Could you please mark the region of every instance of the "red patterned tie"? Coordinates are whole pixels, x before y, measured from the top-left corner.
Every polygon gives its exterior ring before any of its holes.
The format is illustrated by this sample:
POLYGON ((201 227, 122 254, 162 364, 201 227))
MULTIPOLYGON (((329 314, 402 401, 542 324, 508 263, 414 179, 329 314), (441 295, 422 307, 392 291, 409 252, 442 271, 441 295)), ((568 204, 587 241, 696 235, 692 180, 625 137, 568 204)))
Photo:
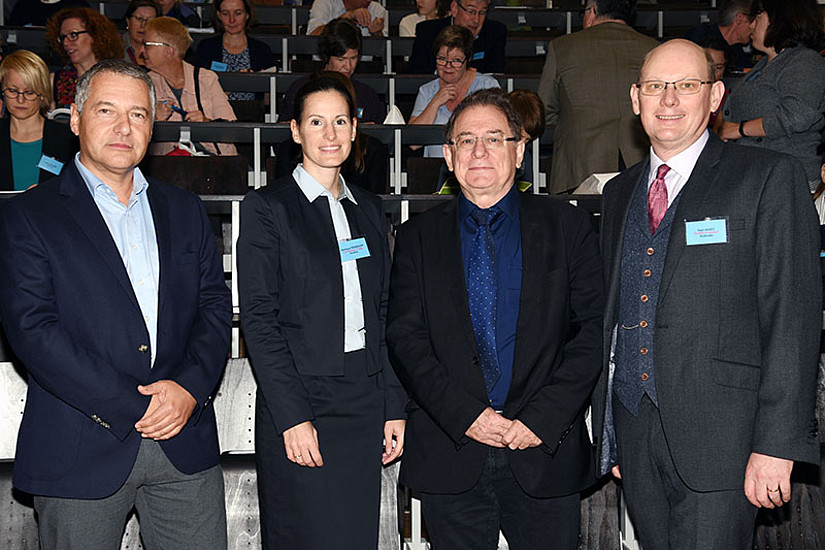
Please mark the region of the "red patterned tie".
POLYGON ((666 212, 668 207, 668 195, 665 183, 665 177, 671 168, 665 164, 661 164, 657 170, 657 177, 653 182, 649 190, 648 200, 649 220, 651 234, 654 234, 666 212))

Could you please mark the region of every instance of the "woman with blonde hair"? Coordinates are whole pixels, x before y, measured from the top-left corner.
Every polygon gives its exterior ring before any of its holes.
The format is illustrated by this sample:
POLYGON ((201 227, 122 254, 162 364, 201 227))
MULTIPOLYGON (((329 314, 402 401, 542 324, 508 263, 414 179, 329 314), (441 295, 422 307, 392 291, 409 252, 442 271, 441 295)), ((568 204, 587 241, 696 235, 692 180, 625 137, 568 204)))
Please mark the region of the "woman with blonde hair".
POLYGON ((100 60, 113 58, 119 59, 124 57, 123 45, 114 23, 102 14, 91 9, 78 7, 64 9, 55 14, 47 23, 46 34, 53 50, 59 54, 66 65, 51 76, 55 107, 69 107, 73 101, 77 79, 100 60))
POLYGON ((77 141, 66 125, 44 118, 51 104, 51 88, 47 66, 39 56, 27 50, 18 50, 5 57, 0 65, 0 85, 8 118, 0 119, 0 173, 12 175, 0 179, 0 190, 22 190, 59 174, 65 164, 70 161, 77 150, 77 141))
MULTIPOLYGON (((193 41, 188 31, 178 20, 168 17, 160 17, 147 22, 142 46, 140 51, 155 87, 157 98, 156 120, 163 121, 209 122, 214 120, 235 121, 236 117, 215 72, 186 63, 182 58, 193 41)), ((238 155, 234 145, 222 143, 195 144, 209 153, 223 155, 238 155)), ((150 150, 152 155, 163 155, 173 150, 173 143, 155 143, 150 150)))

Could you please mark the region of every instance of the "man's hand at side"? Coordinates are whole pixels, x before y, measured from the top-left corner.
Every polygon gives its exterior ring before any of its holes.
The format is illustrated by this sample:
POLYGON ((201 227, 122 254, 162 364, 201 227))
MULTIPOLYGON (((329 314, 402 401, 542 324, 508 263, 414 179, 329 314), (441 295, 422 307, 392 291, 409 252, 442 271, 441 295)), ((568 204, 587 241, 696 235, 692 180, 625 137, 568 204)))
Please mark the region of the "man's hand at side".
POLYGON ((143 417, 135 424, 135 428, 140 432, 143 438, 149 438, 157 440, 167 440, 179 433, 191 416, 197 403, 195 399, 187 390, 172 380, 163 380, 144 386, 137 386, 138 391, 144 395, 151 396, 151 401, 143 417))
POLYGON ((504 448, 503 436, 510 428, 512 421, 503 417, 492 409, 488 407, 481 413, 467 430, 464 434, 472 439, 486 445, 500 448, 504 448))
POLYGON ((790 477, 793 467, 793 461, 757 453, 751 453, 746 469, 745 476, 744 491, 747 498, 754 506, 768 508, 778 507, 789 501, 791 497, 791 488, 790 477))

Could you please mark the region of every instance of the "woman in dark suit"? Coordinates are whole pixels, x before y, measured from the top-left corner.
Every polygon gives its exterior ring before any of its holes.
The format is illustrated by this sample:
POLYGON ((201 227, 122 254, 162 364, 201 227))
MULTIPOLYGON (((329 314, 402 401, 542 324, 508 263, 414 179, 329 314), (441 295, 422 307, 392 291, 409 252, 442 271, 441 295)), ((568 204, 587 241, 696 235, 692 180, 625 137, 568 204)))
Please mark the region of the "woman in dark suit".
POLYGON ((314 550, 333 547, 366 550, 377 548, 381 466, 395 460, 403 450, 406 396, 388 361, 384 338, 389 276, 389 252, 380 200, 366 191, 347 185, 340 173, 356 135, 355 105, 340 79, 324 74, 306 83, 297 93, 291 128, 294 140, 302 145, 303 161, 289 176, 247 196, 242 204, 241 231, 238 243, 238 276, 243 328, 258 386, 256 409, 256 453, 263 547, 314 550))
POLYGON ((52 92, 47 66, 39 56, 27 50, 18 50, 5 57, 0 65, 0 82, 8 118, 0 119, 0 175, 0 190, 22 190, 59 174, 64 164, 70 161, 78 148, 77 140, 66 125, 46 119, 44 115, 49 109, 52 92))
MULTIPOLYGON (((273 65, 273 53, 267 44, 248 36, 247 31, 255 19, 254 8, 250 0, 215 0, 213 26, 219 34, 201 41, 197 50, 197 65, 215 71, 254 72, 269 68, 273 65)), ((230 92, 228 100, 254 100, 256 94, 249 92, 230 92)))

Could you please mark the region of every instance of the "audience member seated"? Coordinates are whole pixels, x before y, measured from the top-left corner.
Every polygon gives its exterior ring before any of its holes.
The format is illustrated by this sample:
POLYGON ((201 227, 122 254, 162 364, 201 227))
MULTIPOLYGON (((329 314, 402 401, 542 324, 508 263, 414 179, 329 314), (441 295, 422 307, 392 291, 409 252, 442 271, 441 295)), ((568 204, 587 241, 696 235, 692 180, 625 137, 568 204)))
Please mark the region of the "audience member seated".
POLYGON ((825 124, 825 60, 818 53, 822 38, 821 18, 816 0, 755 0, 752 7, 754 47, 766 54, 731 93, 723 113, 724 121, 718 133, 723 140, 736 140, 741 144, 767 148, 789 154, 799 159, 804 165, 811 191, 816 188, 820 180, 820 159, 816 151, 821 139, 820 132, 825 124))
POLYGON ((52 74, 52 84, 55 108, 67 108, 73 103, 77 79, 100 60, 113 58, 119 59, 124 57, 122 42, 112 21, 98 12, 88 8, 67 8, 59 12, 48 21, 46 28, 46 35, 53 49, 66 64, 58 71, 52 74))
MULTIPOLYGON (((377 139, 358 131, 347 161, 341 166, 341 173, 348 184, 353 184, 377 194, 384 194, 388 192, 389 174, 388 162, 389 152, 387 147, 377 139)), ((277 178, 291 174, 302 158, 302 147, 290 138, 278 146, 275 174, 277 178)), ((355 91, 352 81, 340 72, 326 71, 314 74, 311 78, 330 77, 341 80, 355 104, 355 91)), ((305 83, 310 80, 306 78, 305 83)))
MULTIPOLYGON (((189 32, 178 20, 168 17, 160 17, 150 21, 146 27, 145 38, 141 52, 156 90, 157 101, 156 120, 165 121, 208 122, 216 120, 235 121, 236 117, 218 80, 217 76, 213 71, 193 66, 182 59, 192 42, 189 32)), ((237 155, 235 145, 224 143, 196 143, 196 147, 211 154, 237 155)), ((164 155, 174 150, 174 143, 152 143, 150 154, 164 155)))
POLYGON ((201 26, 201 19, 195 11, 183 4, 182 0, 158 0, 161 8, 161 15, 164 16, 175 18, 187 27, 198 28, 201 26))
MULTIPOLYGON (((727 60, 726 53, 728 49, 724 40, 716 36, 709 36, 698 43, 711 58, 713 62, 715 71, 714 80, 723 80, 724 75, 727 64, 727 60)), ((715 131, 722 125, 722 113, 727 99, 730 94, 730 90, 726 87, 724 95, 719 107, 716 111, 712 113, 709 119, 708 126, 715 131)))
POLYGON ((728 47, 726 54, 729 70, 739 72, 754 65, 754 60, 751 52, 745 50, 745 46, 750 42, 751 34, 750 22, 751 24, 750 8, 751 0, 722 0, 717 11, 717 22, 705 24, 694 27, 687 33, 686 38, 701 46, 704 39, 712 36, 723 39, 728 47))
POLYGON ((541 138, 545 130, 546 124, 546 115, 543 102, 537 93, 530 90, 516 89, 508 94, 509 99, 515 110, 521 118, 523 131, 521 138, 525 143, 525 152, 522 164, 517 170, 515 178, 518 183, 524 182, 535 183, 535 177, 533 171, 532 142, 541 138))
POLYGON ((64 164, 70 161, 78 148, 77 139, 66 125, 44 118, 51 102, 51 90, 48 68, 39 56, 27 50, 18 50, 5 57, 0 65, 0 84, 9 118, 0 119, 0 174, 0 190, 22 190, 59 174, 64 164))
POLYGON ((54 1, 32 0, 17 0, 8 19, 7 24, 13 26, 45 26, 50 18, 60 10, 71 7, 89 7, 89 3, 84 0, 60 0, 54 1))
POLYGON ((122 34, 125 52, 125 60, 137 65, 144 65, 144 61, 138 54, 140 48, 144 38, 146 23, 160 15, 160 8, 156 0, 130 0, 127 6, 124 19, 126 24, 126 31, 122 34))
POLYGON ((402 18, 399 24, 399 36, 404 37, 416 37, 416 25, 423 21, 427 21, 446 17, 449 13, 449 0, 415 0, 417 12, 409 14, 402 18))
POLYGON ((474 39, 473 49, 474 53, 470 61, 470 66, 482 73, 505 73, 505 49, 507 38, 507 28, 500 22, 485 19, 490 8, 488 0, 452 0, 450 10, 452 16, 419 23, 416 27, 416 36, 407 68, 407 74, 433 74, 436 68, 432 54, 432 45, 439 33, 448 26, 456 25, 469 29, 474 39))
MULTIPOLYGON (((323 66, 321 70, 338 72, 351 79, 356 69, 360 57, 362 45, 361 37, 356 27, 351 21, 339 18, 332 21, 326 25, 318 41, 318 53, 322 60, 323 66)), ((382 123, 387 113, 386 105, 379 98, 375 91, 368 85, 352 80, 355 91, 358 121, 362 123, 382 123)), ((285 93, 279 113, 280 121, 287 121, 292 118, 294 106, 293 100, 298 90, 311 77, 307 76, 294 82, 285 93)))
MULTIPOLYGON (((250 0, 215 0, 214 7, 213 25, 218 34, 202 41, 198 44, 196 65, 215 71, 255 72, 269 68, 273 65, 273 54, 268 45, 247 35, 247 30, 255 21, 254 7, 250 0)), ((257 95, 250 92, 229 92, 229 100, 255 100, 257 95)))
POLYGON ((337 18, 350 19, 359 29, 364 36, 388 36, 389 18, 386 8, 377 2, 369 0, 313 0, 306 31, 308 35, 320 35, 328 23, 337 18))
MULTIPOLYGON (((409 124, 446 124, 455 108, 464 98, 477 90, 500 87, 495 78, 481 73, 468 65, 473 55, 473 37, 470 31, 458 25, 453 25, 445 28, 438 34, 432 48, 432 57, 437 68, 438 78, 422 85, 419 90, 409 124)), ((424 157, 443 157, 442 145, 428 145, 425 149, 424 157)))

